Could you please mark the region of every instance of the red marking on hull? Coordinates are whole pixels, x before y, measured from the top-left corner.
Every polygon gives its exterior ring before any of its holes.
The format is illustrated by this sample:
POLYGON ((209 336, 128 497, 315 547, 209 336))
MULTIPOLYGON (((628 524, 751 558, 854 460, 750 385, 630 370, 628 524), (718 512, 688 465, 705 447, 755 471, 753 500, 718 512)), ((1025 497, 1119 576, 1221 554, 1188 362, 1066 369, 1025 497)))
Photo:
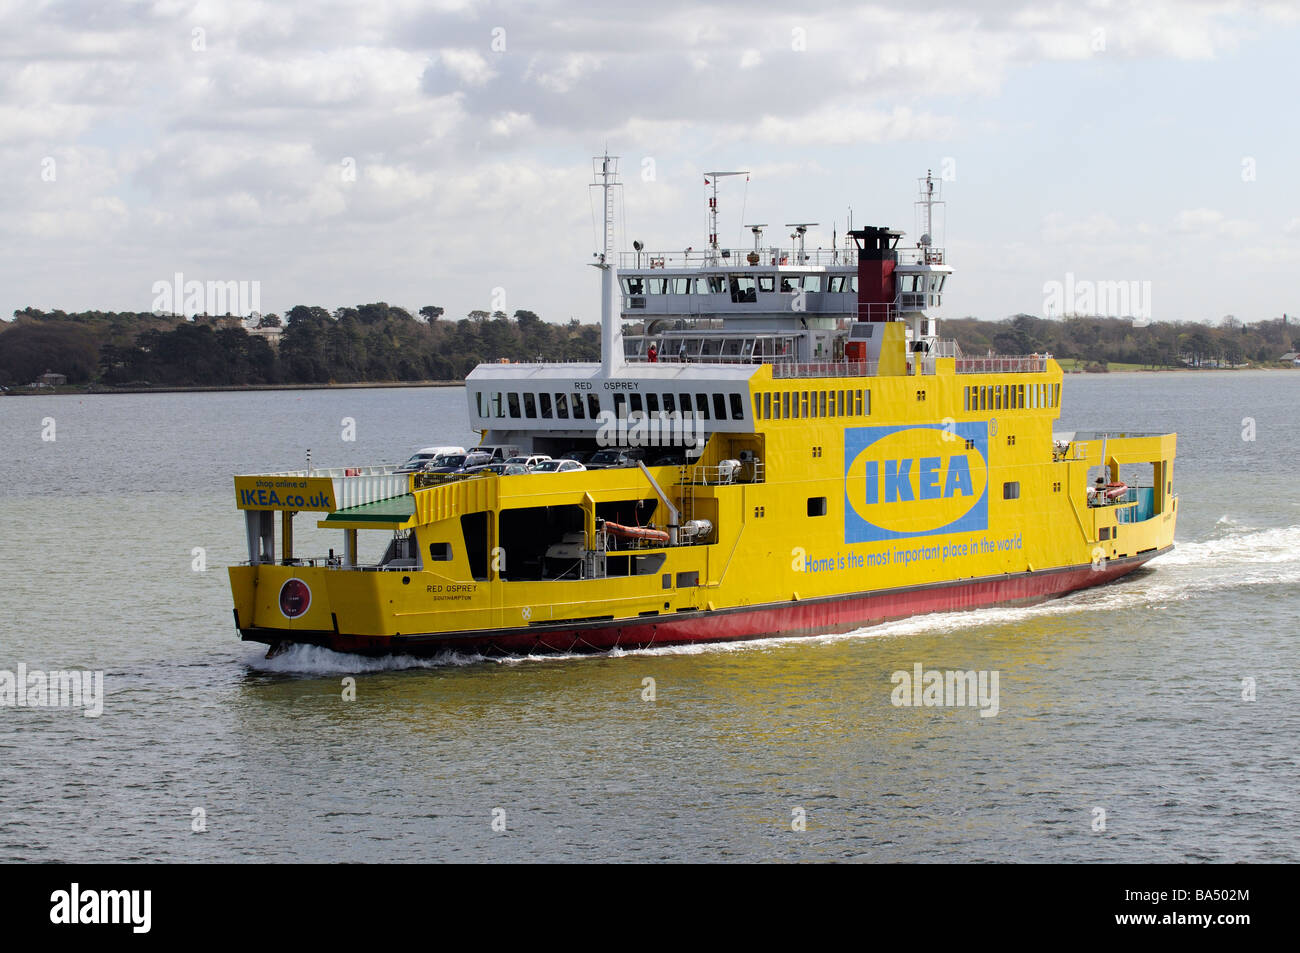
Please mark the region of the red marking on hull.
POLYGON ((1136 569, 1159 553, 1153 552, 1110 562, 1095 571, 1090 565, 1043 572, 1031 572, 923 587, 709 612, 702 610, 605 623, 589 623, 568 628, 562 625, 448 635, 438 634, 389 637, 361 636, 331 633, 295 634, 280 630, 246 631, 245 637, 263 641, 291 640, 323 645, 337 651, 370 654, 432 655, 447 651, 522 654, 600 651, 618 647, 625 649, 845 632, 882 622, 930 613, 972 609, 1001 604, 1029 604, 1112 581, 1136 569))

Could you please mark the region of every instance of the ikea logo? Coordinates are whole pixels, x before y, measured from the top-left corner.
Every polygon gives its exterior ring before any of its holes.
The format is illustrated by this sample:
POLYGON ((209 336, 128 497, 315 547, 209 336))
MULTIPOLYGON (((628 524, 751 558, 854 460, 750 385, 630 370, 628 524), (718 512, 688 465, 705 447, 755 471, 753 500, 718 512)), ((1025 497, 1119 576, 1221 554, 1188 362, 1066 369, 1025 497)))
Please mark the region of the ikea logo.
POLYGON ((987 529, 988 496, 987 424, 983 422, 953 424, 947 429, 942 424, 890 427, 852 428, 845 431, 845 542, 854 543, 987 529))

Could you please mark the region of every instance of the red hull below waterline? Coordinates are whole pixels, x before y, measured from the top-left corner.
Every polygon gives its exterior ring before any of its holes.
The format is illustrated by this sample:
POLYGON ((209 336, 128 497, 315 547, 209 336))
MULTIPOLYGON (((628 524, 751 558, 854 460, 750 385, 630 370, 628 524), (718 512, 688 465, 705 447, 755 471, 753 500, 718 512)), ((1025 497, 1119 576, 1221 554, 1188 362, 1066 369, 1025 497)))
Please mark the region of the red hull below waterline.
POLYGON ((874 624, 924 614, 982 608, 997 605, 1026 605, 1110 582, 1139 568, 1147 561, 1174 548, 1170 547, 1111 561, 1096 569, 1089 565, 821 599, 709 611, 700 610, 621 621, 593 621, 568 625, 561 623, 451 634, 437 633, 394 636, 359 636, 333 632, 288 632, 259 628, 241 628, 241 638, 277 646, 293 643, 318 645, 342 652, 375 655, 395 654, 425 656, 453 652, 469 654, 539 654, 584 652, 842 633, 874 624))

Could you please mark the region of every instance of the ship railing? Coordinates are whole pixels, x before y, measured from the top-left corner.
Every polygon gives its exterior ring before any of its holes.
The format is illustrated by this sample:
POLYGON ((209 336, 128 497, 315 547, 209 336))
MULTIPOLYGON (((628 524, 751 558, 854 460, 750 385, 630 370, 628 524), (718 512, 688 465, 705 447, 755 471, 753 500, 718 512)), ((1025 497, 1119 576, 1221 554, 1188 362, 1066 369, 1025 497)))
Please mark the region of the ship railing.
POLYGON ((772 375, 774 379, 823 378, 849 378, 877 376, 880 362, 863 362, 839 361, 837 362, 802 363, 789 363, 773 364, 772 375))
POLYGON ((287 560, 278 558, 274 560, 262 559, 245 560, 236 564, 246 566, 280 566, 302 568, 328 568, 353 571, 376 572, 388 572, 409 571, 418 568, 414 560, 406 559, 378 565, 346 565, 342 552, 333 554, 301 557, 297 556, 287 560))
POLYGON ((1094 431, 1087 432, 1081 431, 1075 431, 1073 437, 1074 443, 1107 439, 1142 438, 1161 437, 1166 436, 1168 432, 1147 432, 1125 431, 1110 432, 1094 431))
MULTIPOLYGON (((857 267, 857 249, 852 247, 805 249, 801 257, 798 249, 772 246, 759 248, 703 249, 648 251, 619 253, 618 266, 620 270, 694 269, 705 268, 734 269, 811 266, 822 267, 857 267)), ((932 247, 928 249, 914 248, 900 248, 896 250, 899 264, 944 264, 944 250, 932 247)))
POLYGON ((252 474, 251 475, 270 477, 300 477, 336 478, 366 476, 380 476, 394 474, 397 468, 395 464, 347 467, 317 467, 252 474))
POLYGON ((960 374, 1030 373, 1040 373, 1046 371, 1049 355, 1023 355, 1021 356, 993 356, 981 358, 959 357, 956 361, 956 372, 960 374))
POLYGON ((928 357, 937 358, 955 358, 959 359, 963 358, 963 354, 957 341, 953 339, 945 339, 932 342, 931 346, 927 354, 928 357))
POLYGON ((723 463, 712 465, 700 465, 680 467, 679 485, 697 485, 708 486, 765 483, 765 466, 763 461, 750 461, 738 461, 739 465, 723 463))

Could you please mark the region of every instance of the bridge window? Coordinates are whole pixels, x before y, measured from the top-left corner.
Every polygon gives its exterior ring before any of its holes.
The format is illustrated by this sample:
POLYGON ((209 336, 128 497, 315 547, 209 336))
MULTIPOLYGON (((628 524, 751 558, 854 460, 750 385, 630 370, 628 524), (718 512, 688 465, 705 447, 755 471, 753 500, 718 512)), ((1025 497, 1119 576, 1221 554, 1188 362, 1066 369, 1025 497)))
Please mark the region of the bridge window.
POLYGON ((734 303, 753 303, 757 302, 755 280, 753 276, 741 275, 731 275, 729 280, 731 299, 734 303))
POLYGON ((686 294, 690 293, 690 278, 685 277, 666 278, 666 286, 668 293, 681 294, 686 294))
POLYGON ((572 411, 574 419, 583 419, 584 415, 583 400, 583 395, 575 393, 571 395, 572 399, 572 411))
POLYGON ((599 396, 593 393, 587 393, 586 398, 589 418, 594 420, 599 417, 600 409, 600 401, 599 396))
POLYGON ((1010 482, 1004 482, 1003 489, 1003 499, 1008 500, 1020 499, 1020 484, 1017 480, 1010 482))
POLYGON ((507 395, 507 401, 509 412, 509 416, 516 419, 521 417, 519 395, 516 393, 512 392, 507 395))
POLYGON ((626 395, 622 393, 613 393, 613 399, 614 413, 616 418, 625 418, 627 414, 626 403, 626 395))
POLYGON ((723 293, 727 290, 725 279, 721 276, 711 276, 706 278, 709 293, 714 294, 719 294, 723 293))
POLYGON ((632 412, 640 413, 644 412, 643 399, 641 393, 632 393, 630 396, 630 408, 632 412))
POLYGON ((769 275, 764 275, 757 278, 758 290, 761 292, 770 293, 775 290, 775 276, 769 275))
POLYGON ((647 411, 651 413, 656 413, 660 411, 659 400, 659 395, 656 393, 647 393, 645 397, 647 411))
POLYGON ((807 499, 807 515, 810 517, 821 517, 827 515, 827 497, 812 497, 807 499))
POLYGON ((708 395, 703 393, 696 393, 696 408, 699 414, 700 418, 705 420, 709 419, 708 404, 708 395))
POLYGON ((625 293, 632 295, 643 295, 645 292, 644 279, 640 276, 632 276, 623 278, 625 293))
POLYGON ((541 418, 551 418, 553 414, 551 402, 551 397, 549 393, 543 393, 538 396, 540 411, 541 418))
POLYGON ((781 409, 777 415, 779 419, 791 419, 790 392, 784 392, 781 396, 781 409))
POLYGON ((647 290, 649 294, 663 294, 664 292, 666 279, 657 277, 652 277, 647 279, 647 290))
POLYGON ((692 405, 690 393, 680 393, 680 408, 683 414, 688 414, 692 412, 692 405))
POLYGON ((525 416, 530 419, 537 419, 537 414, 536 399, 534 393, 526 393, 523 395, 525 416))
POLYGON ((730 398, 731 416, 733 420, 744 420, 744 409, 741 396, 737 393, 731 393, 730 398))
POLYGON ((716 393, 713 396, 713 401, 714 419, 723 420, 727 420, 727 408, 724 394, 716 393))
POLYGON ((805 274, 802 278, 802 288, 805 292, 812 293, 820 293, 822 284, 822 276, 818 274, 805 274))
POLYGON ((663 410, 670 413, 676 411, 675 399, 675 395, 671 393, 663 393, 662 398, 663 410))
POLYGON ((568 419, 569 415, 569 405, 568 396, 563 393, 556 393, 554 402, 555 416, 561 419, 568 419))

